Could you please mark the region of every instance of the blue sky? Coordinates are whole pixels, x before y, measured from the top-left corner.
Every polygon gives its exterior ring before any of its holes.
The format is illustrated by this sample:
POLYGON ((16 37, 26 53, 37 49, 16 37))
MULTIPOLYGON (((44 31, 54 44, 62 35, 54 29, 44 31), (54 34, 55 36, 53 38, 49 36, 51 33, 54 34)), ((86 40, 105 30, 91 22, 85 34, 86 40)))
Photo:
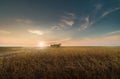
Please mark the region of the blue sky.
POLYGON ((100 46, 107 46, 120 45, 120 0, 83 0, 85 1, 79 0, 0 0, 0 45, 35 45, 39 42, 41 41, 45 41, 48 45, 53 43, 57 43, 61 42, 64 45, 75 45, 80 46, 78 45, 93 46, 97 45, 100 46))

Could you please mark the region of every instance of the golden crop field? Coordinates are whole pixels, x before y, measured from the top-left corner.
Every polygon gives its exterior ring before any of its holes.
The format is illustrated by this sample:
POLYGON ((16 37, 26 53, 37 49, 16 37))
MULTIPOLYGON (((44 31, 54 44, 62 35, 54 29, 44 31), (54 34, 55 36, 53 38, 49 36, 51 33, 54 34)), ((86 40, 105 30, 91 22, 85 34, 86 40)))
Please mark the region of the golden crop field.
POLYGON ((33 48, 11 47, 1 47, 0 50, 0 79, 120 79, 120 47, 69 47, 51 48, 52 47, 44 48, 33 48))

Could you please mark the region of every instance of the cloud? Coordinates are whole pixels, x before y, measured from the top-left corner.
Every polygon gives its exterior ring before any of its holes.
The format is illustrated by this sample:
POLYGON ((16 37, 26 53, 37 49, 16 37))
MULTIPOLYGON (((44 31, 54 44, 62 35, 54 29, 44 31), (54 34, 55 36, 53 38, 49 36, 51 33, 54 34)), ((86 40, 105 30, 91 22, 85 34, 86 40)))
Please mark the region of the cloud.
POLYGON ((100 3, 99 3, 95 6, 97 10, 102 8, 103 5, 100 3))
POLYGON ((49 41, 51 40, 47 41, 48 43, 48 44, 61 43, 63 44, 71 40, 73 38, 69 37, 63 37, 65 38, 60 39, 62 38, 53 40, 49 41))
POLYGON ((115 11, 120 10, 120 7, 116 8, 110 10, 103 13, 102 17, 104 17, 111 13, 115 11))
POLYGON ((60 19, 60 23, 63 23, 69 26, 73 26, 74 23, 75 15, 74 13, 66 13, 66 16, 62 16, 61 21, 60 19))
POLYGON ((85 30, 86 29, 94 23, 94 20, 90 21, 90 20, 89 16, 86 17, 81 20, 83 21, 78 30, 81 31, 85 30))
POLYGON ((102 4, 98 4, 94 7, 96 7, 90 14, 85 17, 82 18, 82 22, 83 21, 79 28, 79 31, 86 30, 86 29, 94 24, 102 19, 102 18, 115 11, 120 10, 120 7, 115 8, 104 12, 100 17, 96 17, 96 15, 100 9, 101 9, 103 5, 102 4))
POLYGON ((16 19, 16 22, 20 23, 29 24, 33 23, 34 22, 28 19, 16 19))
POLYGON ((111 35, 115 34, 120 33, 120 30, 116 30, 118 31, 114 31, 106 34, 107 35, 111 35))
POLYGON ((50 30, 54 31, 55 30, 59 31, 60 29, 61 31, 61 27, 56 25, 52 26, 50 30))
POLYGON ((103 45, 101 46, 108 45, 120 45, 120 36, 118 35, 115 35, 111 36, 102 37, 96 38, 98 37, 94 38, 86 38, 79 40, 76 41, 72 40, 74 41, 69 41, 68 44, 72 45, 76 45, 85 46, 83 45, 87 46, 91 46, 98 45, 98 46, 103 45))
POLYGON ((77 16, 73 13, 66 13, 66 15, 67 15, 69 19, 75 19, 76 17, 77 16))
POLYGON ((42 31, 38 30, 32 30, 30 29, 27 31, 33 34, 39 35, 43 35, 44 33, 42 31))
POLYGON ((95 9, 93 9, 93 11, 89 13, 89 14, 84 17, 82 17, 80 21, 81 21, 82 25, 81 23, 78 30, 81 31, 85 30, 91 26, 95 23, 96 23, 96 15, 100 9, 101 9, 103 5, 100 3, 99 3, 95 5, 95 9))
POLYGON ((75 14, 73 13, 67 13, 67 15, 74 17, 75 17, 75 14))
POLYGON ((50 30, 53 30, 51 31, 56 30, 58 31, 63 30, 69 28, 69 25, 71 28, 74 24, 75 14, 73 13, 65 13, 67 14, 61 17, 59 22, 53 26, 52 26, 50 30))
POLYGON ((72 26, 74 23, 74 21, 65 19, 63 19, 60 21, 69 26, 72 26))
POLYGON ((57 40, 61 42, 69 41, 73 38, 70 37, 65 38, 60 40, 57 40))
POLYGON ((0 34, 10 34, 11 32, 4 30, 0 30, 0 34))

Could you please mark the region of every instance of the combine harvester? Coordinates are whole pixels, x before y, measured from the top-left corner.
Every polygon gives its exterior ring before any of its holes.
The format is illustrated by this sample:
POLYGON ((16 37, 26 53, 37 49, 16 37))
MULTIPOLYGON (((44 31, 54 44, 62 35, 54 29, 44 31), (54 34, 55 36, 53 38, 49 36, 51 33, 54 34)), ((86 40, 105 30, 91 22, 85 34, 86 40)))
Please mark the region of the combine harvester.
POLYGON ((61 47, 61 43, 57 43, 59 44, 51 44, 50 47, 57 47, 55 48, 61 47))

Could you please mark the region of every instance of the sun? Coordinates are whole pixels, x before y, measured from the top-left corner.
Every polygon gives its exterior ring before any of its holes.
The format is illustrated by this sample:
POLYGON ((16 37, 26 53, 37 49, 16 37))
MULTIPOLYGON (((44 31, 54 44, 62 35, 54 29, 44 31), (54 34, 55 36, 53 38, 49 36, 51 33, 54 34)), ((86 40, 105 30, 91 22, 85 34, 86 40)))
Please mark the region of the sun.
POLYGON ((44 41, 42 41, 38 43, 38 47, 45 47, 46 45, 44 41))

